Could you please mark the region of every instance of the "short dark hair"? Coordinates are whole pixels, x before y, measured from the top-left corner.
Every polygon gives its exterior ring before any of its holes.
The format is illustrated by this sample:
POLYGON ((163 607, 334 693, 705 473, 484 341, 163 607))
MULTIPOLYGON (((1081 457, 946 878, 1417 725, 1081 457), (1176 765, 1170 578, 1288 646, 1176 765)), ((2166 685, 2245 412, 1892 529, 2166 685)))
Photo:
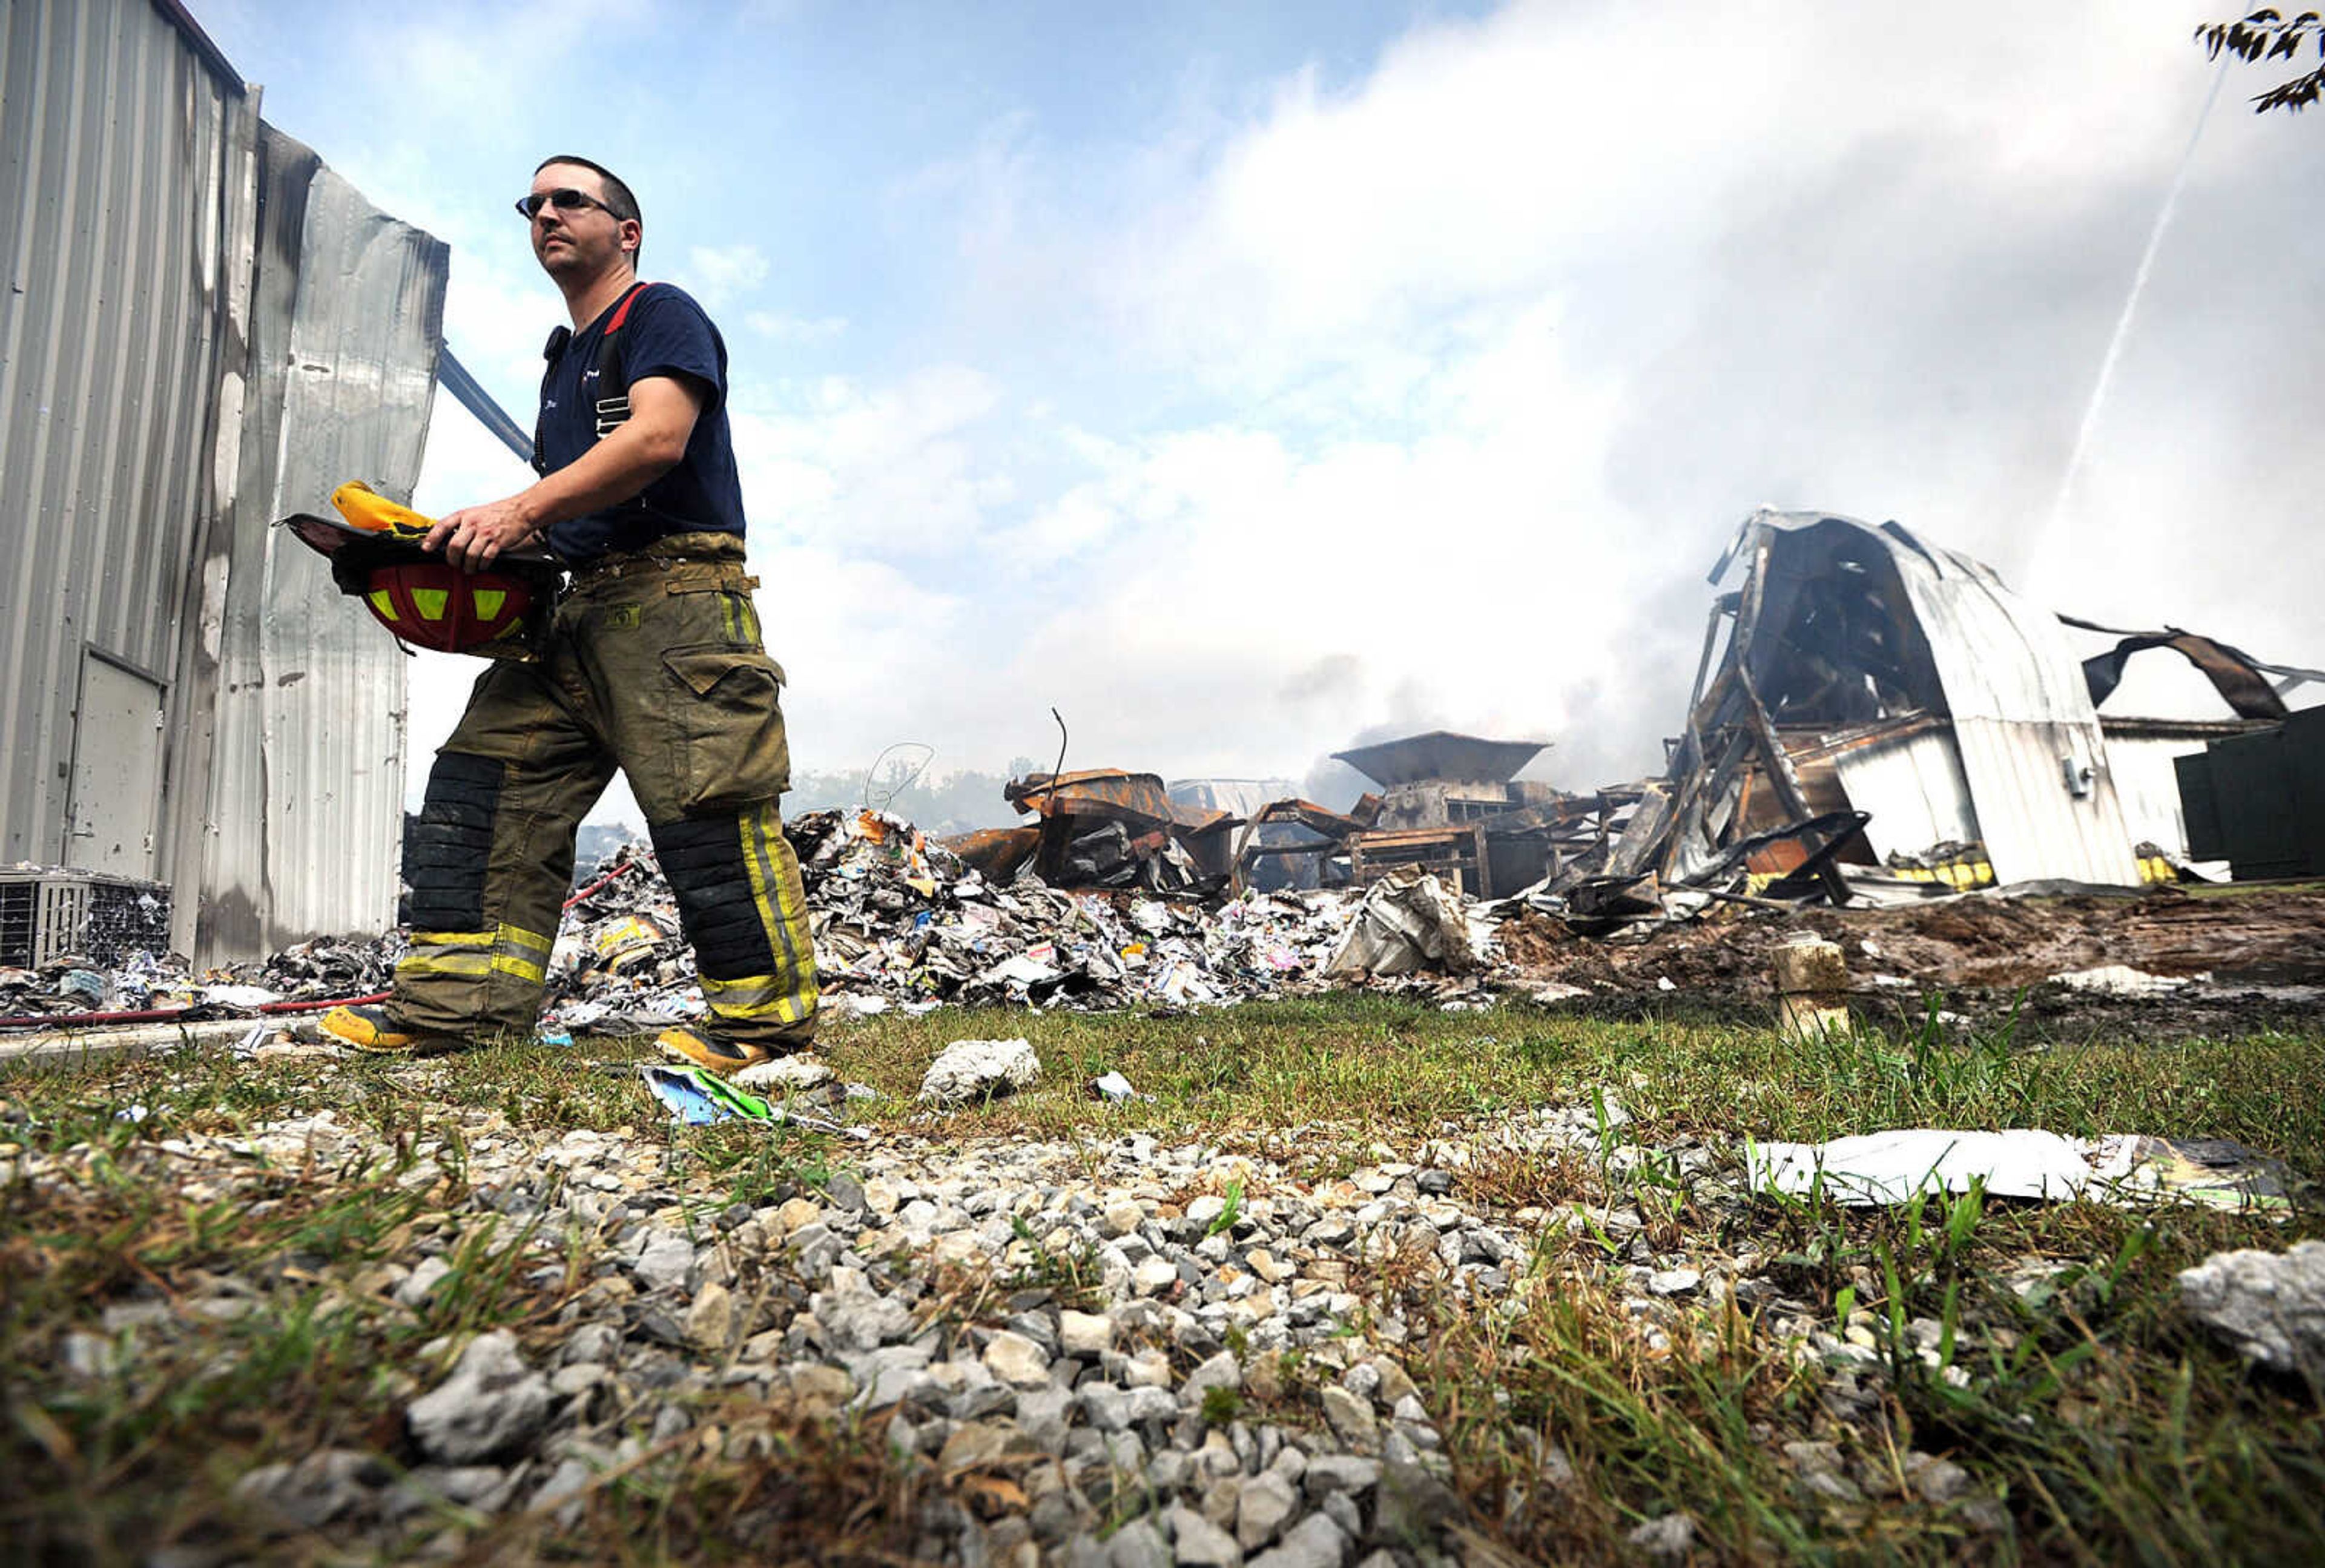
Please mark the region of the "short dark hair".
POLYGON ((588 158, 573 154, 557 154, 545 159, 536 166, 535 174, 553 164, 567 164, 588 168, 601 176, 608 212, 618 220, 638 221, 643 228, 643 219, 635 197, 625 181, 603 165, 588 158))

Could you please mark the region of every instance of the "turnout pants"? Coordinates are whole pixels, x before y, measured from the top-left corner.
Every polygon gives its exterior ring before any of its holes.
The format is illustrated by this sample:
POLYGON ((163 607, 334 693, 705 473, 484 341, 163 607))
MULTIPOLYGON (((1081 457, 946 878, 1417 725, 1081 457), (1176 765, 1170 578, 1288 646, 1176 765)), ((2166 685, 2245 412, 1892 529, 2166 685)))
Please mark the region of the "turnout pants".
POLYGON ((495 662, 477 681, 463 719, 436 757, 404 870, 412 890, 409 951, 396 969, 390 1016, 417 1032, 531 1031, 537 1021, 549 958, 573 872, 577 828, 618 768, 628 777, 692 946, 713 1028, 736 1039, 781 1048, 801 1046, 812 1036, 818 992, 799 865, 782 831, 777 799, 789 782, 789 751, 779 700, 783 672, 764 652, 739 541, 720 533, 681 534, 577 574, 539 663, 495 662))

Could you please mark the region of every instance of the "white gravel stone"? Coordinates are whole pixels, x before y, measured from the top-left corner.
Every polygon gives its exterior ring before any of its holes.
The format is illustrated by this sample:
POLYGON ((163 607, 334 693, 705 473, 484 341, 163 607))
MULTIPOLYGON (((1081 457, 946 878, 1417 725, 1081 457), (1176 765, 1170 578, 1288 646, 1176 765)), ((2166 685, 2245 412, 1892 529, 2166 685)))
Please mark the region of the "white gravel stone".
POLYGON ((1648 1288, 1655 1295, 1666 1297, 1693 1293, 1701 1285, 1702 1275, 1697 1269, 1682 1267, 1653 1272, 1648 1278, 1648 1288))
POLYGON ((1216 1387, 1239 1391, 1243 1379, 1241 1367, 1233 1352, 1222 1350, 1190 1370, 1181 1388, 1181 1398, 1190 1406, 1199 1406, 1209 1391, 1216 1387))
POLYGON ((2298 1242, 2283 1254, 2247 1248, 2215 1254, 2178 1276, 2182 1305, 2191 1315, 2233 1344, 2247 1359, 2274 1370, 2302 1374, 2316 1387, 2325 1388, 2325 1240, 2298 1242))
POLYGON ((1113 1320, 1106 1315, 1063 1309, 1059 1316, 1059 1334, 1061 1354, 1096 1359, 1112 1347, 1115 1327, 1113 1320))
POLYGON ((1378 1429, 1376 1418, 1369 1402, 1336 1385, 1330 1385, 1321 1391, 1322 1405, 1327 1420, 1334 1433, 1344 1442, 1354 1447, 1368 1449, 1378 1443, 1378 1429))
POLYGON ((452 1375, 435 1389, 411 1403, 405 1413, 415 1442, 431 1461, 449 1464, 467 1464, 514 1454, 531 1443, 549 1418, 553 1397, 547 1379, 525 1367, 512 1333, 496 1331, 479 1336, 468 1346, 452 1375))
POLYGON ((1348 1535, 1328 1515, 1320 1512, 1308 1516, 1288 1532, 1278 1545, 1247 1561, 1247 1568, 1340 1568, 1353 1545, 1348 1535))
POLYGON ((679 1232, 659 1229, 652 1231, 633 1268, 639 1278, 649 1289, 682 1289, 695 1261, 696 1250, 692 1243, 679 1232))
POLYGON ((1244 1480, 1239 1489, 1235 1537, 1247 1553, 1273 1542, 1299 1508, 1300 1497, 1292 1482, 1275 1471, 1268 1471, 1244 1480))
POLYGON ((439 1283, 452 1271, 440 1257, 431 1256, 421 1260, 407 1277, 394 1290, 393 1298, 400 1304, 415 1309, 421 1305, 439 1283))
POLYGON ((725 1285, 713 1281, 705 1283, 688 1312, 685 1326, 687 1337, 696 1347, 713 1355, 723 1353, 733 1339, 735 1307, 731 1293, 725 1285))
POLYGON ((1245 1554, 1232 1536, 1200 1513, 1182 1506, 1170 1508, 1164 1517, 1172 1539, 1175 1562, 1184 1568, 1241 1568, 1245 1554))
POLYGON ((1690 1516, 1682 1511, 1674 1511, 1646 1521, 1629 1532, 1626 1539, 1652 1559, 1658 1561, 1679 1561, 1690 1553, 1694 1533, 1694 1523, 1690 1516))
POLYGON ((1103 1433, 1120 1432, 1130 1424, 1130 1392, 1104 1383, 1087 1383, 1074 1391, 1087 1420, 1093 1428, 1103 1433))
POLYGON ((1019 1038, 1007 1040, 960 1040, 949 1044, 927 1071, 919 1094, 922 1099, 940 1105, 960 1105, 1010 1093, 1029 1087, 1039 1079, 1041 1064, 1029 1041, 1019 1038))
POLYGON ((1172 1555, 1160 1528, 1151 1520, 1138 1519, 1123 1526, 1106 1543, 1103 1559, 1104 1568, 1171 1568, 1172 1555))
POLYGON ((1337 1492, 1362 1494, 1378 1483, 1382 1469, 1378 1461, 1355 1455, 1323 1455, 1311 1459, 1303 1476, 1303 1487, 1311 1497, 1320 1498, 1337 1492))
POLYGON ((1006 1330, 995 1332, 983 1352, 984 1364, 997 1378, 1017 1387, 1036 1387, 1049 1383, 1049 1359, 1037 1343, 1021 1334, 1006 1330))

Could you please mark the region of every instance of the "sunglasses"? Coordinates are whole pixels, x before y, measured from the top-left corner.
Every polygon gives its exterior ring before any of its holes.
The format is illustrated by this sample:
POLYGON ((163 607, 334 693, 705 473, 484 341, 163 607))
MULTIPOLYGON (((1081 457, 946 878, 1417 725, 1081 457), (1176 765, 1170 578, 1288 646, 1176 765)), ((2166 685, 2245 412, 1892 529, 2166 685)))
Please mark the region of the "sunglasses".
POLYGON ((607 203, 575 189, 563 188, 543 192, 533 192, 514 201, 515 209, 529 221, 536 218, 544 206, 552 205, 561 211, 572 211, 599 209, 618 217, 607 203))

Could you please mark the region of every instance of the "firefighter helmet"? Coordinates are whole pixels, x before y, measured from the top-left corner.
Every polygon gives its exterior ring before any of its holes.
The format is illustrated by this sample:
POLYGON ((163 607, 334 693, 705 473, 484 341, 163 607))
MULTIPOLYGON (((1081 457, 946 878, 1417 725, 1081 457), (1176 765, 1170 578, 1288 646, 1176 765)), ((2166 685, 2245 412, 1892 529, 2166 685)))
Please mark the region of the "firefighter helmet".
POLYGON ((532 633, 547 623, 561 582, 553 560, 538 552, 502 555, 492 569, 466 572, 421 545, 433 520, 377 495, 358 481, 341 487, 331 497, 346 523, 302 514, 284 520, 284 525, 330 561, 333 576, 342 593, 359 598, 373 616, 403 643, 438 651, 521 659, 533 657, 532 633))
POLYGON ((444 653, 477 652, 484 645, 522 636, 534 600, 533 586, 521 575, 491 571, 466 573, 436 557, 422 561, 380 564, 371 568, 364 599, 375 617, 403 641, 444 653))

